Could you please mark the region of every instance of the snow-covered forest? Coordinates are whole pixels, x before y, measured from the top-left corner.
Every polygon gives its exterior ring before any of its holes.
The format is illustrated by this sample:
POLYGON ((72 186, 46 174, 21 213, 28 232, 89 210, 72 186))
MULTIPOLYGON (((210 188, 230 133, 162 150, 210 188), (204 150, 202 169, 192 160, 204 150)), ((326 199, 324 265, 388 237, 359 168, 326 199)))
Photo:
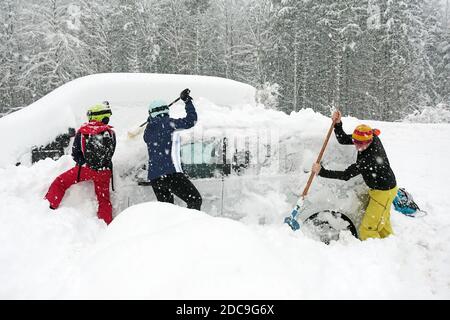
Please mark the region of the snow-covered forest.
POLYGON ((328 114, 330 104, 339 105, 342 111, 355 117, 396 121, 422 109, 439 108, 448 112, 450 97, 450 40, 449 5, 447 0, 323 0, 319 1, 273 0, 106 0, 81 1, 61 0, 1 0, 0 8, 0 114, 3 115, 28 105, 68 81, 89 74, 108 72, 133 72, 187 74, 219 76, 248 83, 259 89, 259 98, 266 106, 287 112, 308 108, 328 114))

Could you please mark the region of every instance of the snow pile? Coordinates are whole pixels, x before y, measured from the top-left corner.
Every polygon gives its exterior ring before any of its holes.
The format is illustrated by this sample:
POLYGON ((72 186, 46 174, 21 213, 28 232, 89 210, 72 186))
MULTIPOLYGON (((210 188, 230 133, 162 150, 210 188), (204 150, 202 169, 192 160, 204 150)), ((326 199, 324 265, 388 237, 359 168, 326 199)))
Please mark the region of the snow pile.
POLYGON ((450 123, 450 105, 442 103, 434 107, 426 107, 421 110, 417 110, 413 113, 407 116, 403 120, 403 122, 416 123, 450 123))
POLYGON ((253 227, 228 219, 211 217, 207 214, 162 203, 145 203, 127 209, 98 237, 95 243, 78 254, 69 267, 70 272, 53 298, 74 299, 333 299, 383 299, 448 298, 448 270, 443 274, 448 255, 427 231, 415 239, 410 236, 419 230, 416 222, 406 217, 394 216, 394 223, 404 225, 399 231, 399 237, 361 242, 348 234, 343 234, 340 242, 333 242, 328 246, 304 236, 301 232, 287 232, 285 226, 263 227, 253 227))
POLYGON ((292 290, 289 280, 284 274, 285 266, 269 248, 263 245, 264 239, 243 224, 229 219, 211 217, 204 213, 163 203, 145 203, 127 209, 115 220, 97 242, 83 257, 73 277, 62 290, 70 298, 115 299, 188 299, 211 299, 228 297, 241 298, 263 298, 267 296, 265 291, 268 286, 274 291, 274 297, 292 290))
POLYGON ((0 169, 0 240, 2 244, 0 248, 0 299, 19 299, 54 298, 69 270, 74 256, 94 243, 97 237, 106 227, 104 223, 96 218, 95 213, 97 207, 92 184, 80 185, 75 186, 66 193, 65 203, 57 212, 49 209, 47 202, 42 199, 56 172, 68 166, 69 159, 61 159, 58 164, 48 158, 32 167, 19 166, 6 169, 0 169))

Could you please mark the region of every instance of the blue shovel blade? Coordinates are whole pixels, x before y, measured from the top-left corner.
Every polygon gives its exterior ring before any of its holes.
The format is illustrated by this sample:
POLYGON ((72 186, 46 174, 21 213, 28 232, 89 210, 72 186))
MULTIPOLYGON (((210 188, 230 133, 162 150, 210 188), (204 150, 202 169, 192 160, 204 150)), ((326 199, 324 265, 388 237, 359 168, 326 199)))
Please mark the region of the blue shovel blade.
POLYGON ((288 224, 294 232, 300 228, 300 225, 292 216, 296 216, 294 215, 285 218, 284 222, 288 224))

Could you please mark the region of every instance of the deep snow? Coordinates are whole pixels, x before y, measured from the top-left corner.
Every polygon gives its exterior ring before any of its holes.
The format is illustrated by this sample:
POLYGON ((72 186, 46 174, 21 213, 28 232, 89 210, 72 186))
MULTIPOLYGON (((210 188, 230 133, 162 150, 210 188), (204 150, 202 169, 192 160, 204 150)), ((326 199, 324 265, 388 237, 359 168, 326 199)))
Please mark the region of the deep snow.
MULTIPOLYGON (((242 143, 242 136, 261 136, 273 146, 270 161, 254 172, 226 177, 223 184, 220 178, 193 180, 204 198, 203 213, 171 205, 156 203, 151 188, 137 186, 134 175, 147 160, 146 148, 141 137, 127 139, 126 131, 145 120, 145 105, 150 96, 147 90, 137 90, 130 96, 126 90, 129 75, 102 75, 101 88, 112 86, 117 102, 105 93, 91 96, 92 101, 76 99, 84 87, 78 80, 19 112, 0 119, 0 132, 9 134, 2 141, 2 160, 0 170, 0 299, 118 298, 123 299, 413 299, 450 299, 450 239, 449 188, 450 170, 447 164, 450 124, 389 123, 364 120, 367 124, 381 129, 381 138, 400 186, 405 187, 428 215, 420 219, 409 218, 392 210, 392 222, 395 234, 387 239, 360 241, 343 232, 339 241, 326 245, 310 238, 301 231, 293 232, 282 222, 294 205, 298 194, 302 191, 331 120, 308 109, 288 115, 258 106, 248 98, 253 89, 235 82, 227 86, 227 81, 198 79, 217 90, 203 89, 184 84, 181 76, 142 75, 135 78, 134 84, 145 78, 139 88, 153 87, 157 93, 164 86, 165 98, 175 96, 185 87, 191 88, 199 115, 196 127, 183 133, 182 140, 186 142, 226 135, 242 143), (69 126, 80 127, 86 107, 104 99, 111 100, 113 111, 111 122, 117 130, 119 141, 114 159, 116 192, 112 193, 115 219, 109 227, 96 218, 96 202, 91 182, 71 187, 57 212, 51 210, 42 198, 55 176, 74 165, 69 155, 56 161, 49 159, 30 165, 29 152, 32 143, 46 143, 69 126), (10 128, 17 116, 31 128, 11 135, 10 128), (182 82, 181 88, 170 86, 172 80, 182 82), (221 208, 222 186, 225 206, 221 208), (23 165, 13 166, 19 158, 23 165), (223 101, 234 95, 236 100, 223 101), (57 107, 58 117, 53 116, 57 107)), ((323 209, 333 209, 347 213, 358 225, 361 215, 362 195, 366 190, 360 177, 345 182, 316 177, 310 190, 305 216, 323 209)), ((323 158, 327 168, 343 169, 355 159, 356 154, 352 147, 339 145, 333 135, 323 158)), ((344 129, 349 133, 361 120, 345 116, 344 129)), ((171 111, 173 116, 183 116, 182 103, 171 111)), ((85 81, 91 86, 95 81, 88 77, 85 81)), ((189 83, 197 79, 191 76, 189 83)))

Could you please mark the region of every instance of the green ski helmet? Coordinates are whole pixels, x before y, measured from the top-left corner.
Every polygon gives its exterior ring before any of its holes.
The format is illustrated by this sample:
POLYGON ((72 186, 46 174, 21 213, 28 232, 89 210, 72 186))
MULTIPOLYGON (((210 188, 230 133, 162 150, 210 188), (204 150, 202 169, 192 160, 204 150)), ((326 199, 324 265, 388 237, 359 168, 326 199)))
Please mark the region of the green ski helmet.
POLYGON ((104 101, 104 102, 96 104, 90 107, 87 112, 87 116, 89 121, 97 121, 102 122, 106 124, 109 122, 109 119, 112 114, 112 112, 108 101, 104 101))

